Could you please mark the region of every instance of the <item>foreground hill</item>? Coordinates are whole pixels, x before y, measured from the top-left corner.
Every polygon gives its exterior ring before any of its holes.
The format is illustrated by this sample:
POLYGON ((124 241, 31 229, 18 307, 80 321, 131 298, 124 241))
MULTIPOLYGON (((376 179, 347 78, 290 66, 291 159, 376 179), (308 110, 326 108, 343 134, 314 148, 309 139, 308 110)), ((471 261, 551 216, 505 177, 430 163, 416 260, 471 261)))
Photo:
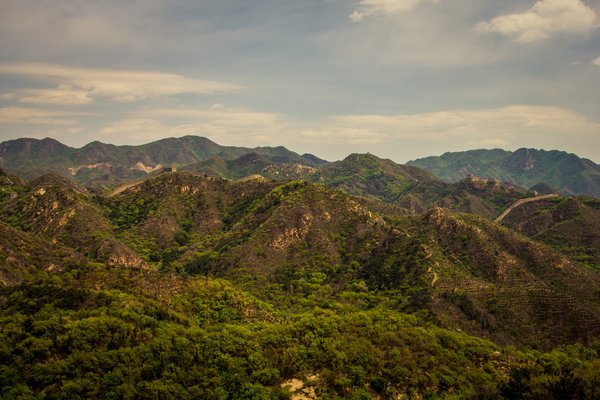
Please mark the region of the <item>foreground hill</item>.
POLYGON ((466 214, 453 214, 438 208, 423 215, 389 216, 372 211, 368 205, 344 193, 302 181, 283 182, 254 180, 234 182, 182 172, 164 173, 126 189, 111 197, 91 196, 83 189, 58 176, 48 175, 31 182, 16 197, 4 200, 2 216, 5 222, 28 234, 60 244, 88 257, 89 261, 114 266, 184 272, 228 279, 266 301, 281 302, 284 297, 296 308, 307 295, 324 307, 347 291, 366 293, 398 310, 427 312, 439 323, 491 338, 500 343, 550 345, 588 339, 600 334, 600 307, 596 289, 600 284, 599 275, 542 245, 534 243, 485 219, 466 214))
POLYGON ((48 138, 41 140, 27 138, 12 140, 0 143, 0 167, 8 169, 28 178, 34 178, 50 172, 73 178, 80 183, 89 186, 115 186, 124 181, 145 178, 150 173, 161 170, 165 166, 190 164, 210 159, 217 156, 227 160, 239 157, 245 154, 254 152, 263 156, 273 163, 292 163, 316 167, 328 163, 310 154, 299 155, 282 147, 259 147, 252 149, 240 147, 218 145, 206 138, 197 136, 186 136, 179 138, 169 138, 137 146, 117 146, 96 141, 78 149, 69 147, 53 139, 48 138))
MULTIPOLYGON (((368 201, 308 181, 230 180, 184 172, 164 173, 101 197, 57 175, 47 175, 29 182, 10 180, 11 194, 1 197, 0 230, 2 255, 0 259, 0 357, 2 361, 0 394, 3 398, 34 397, 59 398, 143 397, 188 398, 291 398, 303 395, 307 397, 380 398, 452 396, 460 398, 594 398, 596 387, 600 329, 600 274, 568 258, 564 254, 478 216, 433 208, 421 214, 386 213, 374 195, 368 201), (506 345, 542 347, 548 352, 517 350, 506 345)), ((421 181, 440 182, 416 169, 391 166, 382 175, 421 181)), ((361 171, 351 187, 362 187, 361 171)), ((365 183, 371 194, 380 189, 365 183)))
POLYGON ((597 392, 597 349, 572 346, 545 353, 502 348, 488 341, 434 325, 418 317, 376 307, 365 309, 350 308, 324 309, 295 313, 278 309, 257 299, 224 280, 181 276, 159 272, 141 273, 137 270, 79 268, 78 272, 0 290, 0 331, 2 363, 2 398, 155 398, 202 399, 385 398, 413 397, 506 398, 593 398, 597 392))
POLYGON ((446 181, 453 182, 464 178, 469 174, 474 174, 478 176, 497 179, 508 182, 527 188, 540 184, 554 188, 561 193, 568 195, 585 194, 600 198, 600 166, 589 160, 580 158, 574 154, 558 151, 548 151, 522 148, 514 152, 499 150, 476 150, 452 153, 446 153, 438 157, 429 157, 412 161, 406 164, 424 169, 446 181))
POLYGON ((69 248, 82 255, 87 255, 91 260, 113 265, 141 268, 149 266, 130 249, 115 239, 112 225, 95 199, 86 189, 59 175, 49 174, 33 180, 16 191, 17 195, 6 199, 1 204, 0 219, 28 234, 69 248))

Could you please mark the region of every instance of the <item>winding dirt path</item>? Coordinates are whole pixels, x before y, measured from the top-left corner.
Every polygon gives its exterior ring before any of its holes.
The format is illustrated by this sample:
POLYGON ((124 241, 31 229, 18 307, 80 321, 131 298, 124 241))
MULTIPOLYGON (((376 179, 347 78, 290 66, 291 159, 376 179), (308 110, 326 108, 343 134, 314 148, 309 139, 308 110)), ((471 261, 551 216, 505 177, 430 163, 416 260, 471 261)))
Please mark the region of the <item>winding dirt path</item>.
POLYGON ((138 182, 129 183, 118 187, 112 192, 107 196, 109 197, 113 197, 123 192, 128 189, 139 185, 143 183, 145 181, 136 181, 138 182))
POLYGON ((557 198, 560 196, 557 194, 547 194, 549 195, 544 195, 526 198, 520 199, 515 202, 510 206, 499 216, 493 222, 499 223, 513 210, 518 207, 524 204, 536 201, 553 198, 557 198))

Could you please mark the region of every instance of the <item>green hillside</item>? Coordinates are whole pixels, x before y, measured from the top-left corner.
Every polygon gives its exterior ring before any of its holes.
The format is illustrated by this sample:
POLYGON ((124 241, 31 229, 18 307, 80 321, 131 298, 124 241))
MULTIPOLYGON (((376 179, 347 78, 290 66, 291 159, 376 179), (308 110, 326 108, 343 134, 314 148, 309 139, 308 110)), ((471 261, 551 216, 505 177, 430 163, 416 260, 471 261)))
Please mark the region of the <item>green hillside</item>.
POLYGON ((410 162, 406 164, 424 169, 444 180, 450 182, 462 179, 469 174, 474 174, 478 176, 497 179, 527 188, 543 183, 554 188, 563 194, 570 195, 582 194, 600 197, 600 166, 589 160, 580 158, 574 154, 558 151, 548 151, 524 148, 511 152, 500 150, 476 150, 452 153, 446 153, 438 157, 428 157, 410 162))
POLYGON ((543 242, 559 250, 570 257, 600 271, 600 200, 581 198, 566 198, 552 199, 523 205, 515 209, 502 221, 503 225, 539 241, 543 242))
POLYGON ((187 171, 234 180, 255 176, 260 176, 267 179, 280 180, 285 180, 302 179, 309 180, 320 173, 318 169, 302 163, 285 162, 285 159, 281 162, 272 161, 264 155, 255 152, 251 152, 233 160, 226 160, 220 157, 212 158, 208 160, 184 166, 182 170, 187 171))
MULTIPOLYGON (((401 212, 376 197, 414 191, 419 182, 442 188, 450 187, 418 169, 399 166, 368 156, 356 156, 356 171, 331 168, 324 176, 362 194, 360 198, 308 181, 243 180, 233 181, 187 172, 163 173, 106 196, 92 193, 58 175, 47 175, 29 182, 13 179, 4 186, 12 191, 1 198, 0 317, 1 398, 91 398, 299 398, 489 398, 547 397, 594 398, 597 389, 600 324, 600 273, 561 252, 498 225, 485 217, 435 207, 423 213, 401 212), (379 187, 370 180, 373 169, 388 184, 379 187)), ((471 178, 461 191, 507 191, 494 182, 471 178)))
POLYGON ((25 177, 32 179, 48 173, 54 173, 71 178, 83 185, 99 188, 114 187, 124 182, 146 178, 149 174, 157 172, 168 166, 183 166, 218 157, 228 160, 237 158, 248 153, 256 153, 275 163, 299 164, 311 167, 320 167, 328 163, 310 154, 299 155, 283 147, 258 147, 254 149, 231 146, 221 146, 204 137, 196 136, 185 136, 180 138, 168 138, 137 146, 117 146, 96 141, 79 148, 72 148, 50 138, 40 140, 27 138, 12 140, 0 143, 0 168, 5 168, 25 177))
POLYGON ((390 160, 381 159, 371 154, 354 154, 341 161, 333 163, 323 169, 317 181, 331 188, 341 190, 352 195, 359 196, 397 205, 411 212, 423 212, 435 206, 439 206, 453 210, 473 213, 492 218, 517 199, 530 195, 526 190, 514 186, 501 184, 496 181, 471 177, 452 184, 445 183, 423 169, 397 164, 390 160))

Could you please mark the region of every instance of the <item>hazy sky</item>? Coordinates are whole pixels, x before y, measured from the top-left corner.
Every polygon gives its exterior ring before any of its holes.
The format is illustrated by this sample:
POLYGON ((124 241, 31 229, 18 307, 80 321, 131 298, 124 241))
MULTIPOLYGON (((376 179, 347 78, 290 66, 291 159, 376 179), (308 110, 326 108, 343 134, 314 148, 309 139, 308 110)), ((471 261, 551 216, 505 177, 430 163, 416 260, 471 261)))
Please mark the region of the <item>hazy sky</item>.
POLYGON ((600 163, 600 0, 127 0, 0 0, 0 141, 21 137, 53 137, 76 148, 94 140, 117 144, 139 144, 166 137, 197 134, 227 145, 283 145, 300 153, 309 151, 329 160, 340 159, 353 152, 370 152, 399 162, 447 151, 497 147, 514 150, 522 146, 571 151, 600 163))

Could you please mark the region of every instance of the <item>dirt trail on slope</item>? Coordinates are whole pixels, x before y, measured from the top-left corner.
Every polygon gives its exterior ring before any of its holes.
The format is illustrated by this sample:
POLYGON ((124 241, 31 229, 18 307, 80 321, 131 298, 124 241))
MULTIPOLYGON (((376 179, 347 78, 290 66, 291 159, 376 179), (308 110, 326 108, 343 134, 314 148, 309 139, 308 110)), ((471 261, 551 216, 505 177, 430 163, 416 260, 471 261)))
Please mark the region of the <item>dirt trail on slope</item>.
POLYGON ((108 195, 108 197, 113 197, 123 192, 128 189, 132 188, 139 185, 143 183, 145 181, 138 181, 136 182, 135 182, 127 184, 120 186, 108 195))
POLYGON ((526 198, 518 200, 510 206, 498 217, 493 222, 499 223, 513 210, 518 207, 524 204, 536 201, 553 198, 557 198, 560 196, 557 194, 547 194, 549 195, 544 195, 526 198))

